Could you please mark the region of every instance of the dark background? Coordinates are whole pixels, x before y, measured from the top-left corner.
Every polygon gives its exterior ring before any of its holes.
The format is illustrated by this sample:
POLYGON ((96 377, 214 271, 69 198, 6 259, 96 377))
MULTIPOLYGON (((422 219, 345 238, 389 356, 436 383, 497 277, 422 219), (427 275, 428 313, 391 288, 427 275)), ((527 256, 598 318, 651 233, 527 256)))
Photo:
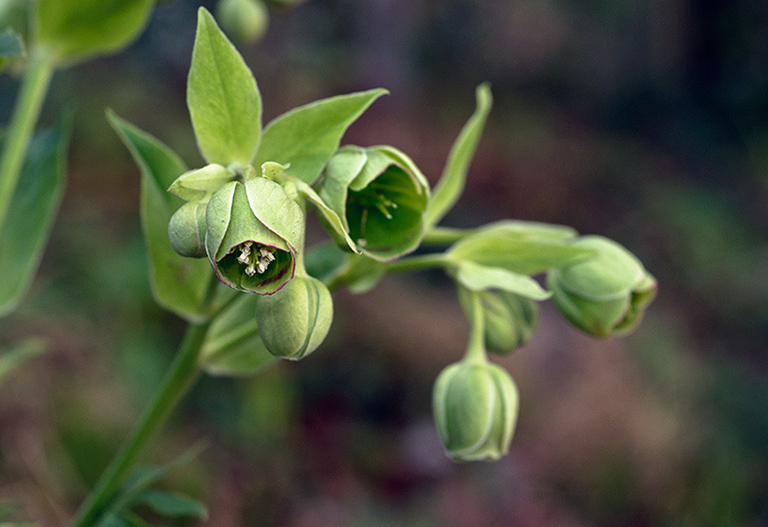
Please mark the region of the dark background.
MULTIPOLYGON (((335 324, 324 346, 299 364, 284 363, 252 379, 202 379, 143 458, 163 464, 202 439, 209 445, 200 457, 165 480, 167 487, 187 491, 210 505, 210 526, 560 526, 768 526, 768 208, 768 3, 755 0, 485 0, 309 0, 294 10, 270 8, 270 27, 264 42, 239 47, 261 86, 266 121, 295 106, 332 95, 381 86, 391 90, 350 129, 344 143, 391 144, 409 153, 434 184, 456 134, 474 109, 474 87, 490 80, 495 102, 462 199, 444 224, 464 228, 506 217, 560 223, 617 240, 638 255, 660 282, 659 294, 638 332, 622 340, 594 341, 571 329, 546 302, 539 330, 530 344, 498 362, 509 370, 520 388, 520 418, 510 454, 498 463, 456 464, 445 457, 431 421, 430 388, 440 370, 461 357, 469 330, 449 282, 438 272, 388 278, 371 294, 337 294, 335 324)), ((125 52, 56 73, 40 124, 50 124, 65 107, 76 111, 68 187, 62 211, 31 294, 17 314, 0 321, 0 346, 34 334, 48 338, 51 350, 0 387, 0 499, 19 502, 18 519, 62 526, 102 469, 156 387, 178 343, 185 324, 153 304, 138 219, 139 172, 103 116, 106 106, 175 148, 190 166, 201 166, 185 105, 185 87, 199 2, 174 0, 161 3, 142 37, 125 52)), ((0 78, 0 122, 7 122, 18 84, 6 75, 0 78)))

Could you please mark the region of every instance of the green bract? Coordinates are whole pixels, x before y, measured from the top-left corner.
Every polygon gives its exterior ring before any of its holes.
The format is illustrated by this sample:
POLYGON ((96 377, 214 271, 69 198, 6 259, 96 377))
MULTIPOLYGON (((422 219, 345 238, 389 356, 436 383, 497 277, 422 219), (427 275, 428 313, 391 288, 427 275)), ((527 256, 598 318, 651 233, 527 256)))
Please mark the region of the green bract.
POLYGON ((391 260, 416 249, 426 230, 425 213, 429 195, 429 187, 426 178, 406 155, 392 147, 380 146, 365 148, 345 146, 332 156, 327 165, 318 192, 328 206, 338 214, 350 236, 364 255, 379 260, 391 260))
POLYGON ((596 256, 580 263, 552 270, 548 275, 548 285, 553 294, 553 301, 562 314, 577 328, 593 336, 605 338, 611 335, 629 332, 639 323, 645 308, 656 295, 657 282, 644 268, 638 259, 623 247, 615 242, 599 236, 587 236, 575 241, 576 245, 596 250, 596 256))
MULTIPOLYGON (((526 344, 530 340, 537 328, 539 317, 539 308, 537 303, 529 298, 505 291, 478 291, 484 319, 484 338, 485 346, 489 351, 499 354, 507 354, 526 344)), ((466 289, 459 287, 459 297, 462 306, 469 317, 471 317, 471 302, 466 289)))
POLYGON ((449 456, 460 461, 495 460, 508 453, 518 414, 518 392, 513 380, 503 368, 493 364, 462 361, 446 368, 438 377, 433 391, 433 410, 438 432, 449 456))
POLYGON ((278 292, 273 295, 259 298, 256 308, 256 319, 261 339, 269 352, 278 357, 294 360, 299 360, 316 349, 324 340, 329 330, 333 316, 332 298, 328 289, 321 281, 309 276, 297 276, 278 292))
POLYGON ((207 255, 220 279, 234 289, 262 294, 271 294, 276 292, 292 278, 295 270, 297 252, 302 245, 304 233, 304 214, 299 205, 291 199, 280 185, 263 177, 256 177, 245 182, 233 181, 227 183, 214 193, 207 205, 205 245, 207 255))

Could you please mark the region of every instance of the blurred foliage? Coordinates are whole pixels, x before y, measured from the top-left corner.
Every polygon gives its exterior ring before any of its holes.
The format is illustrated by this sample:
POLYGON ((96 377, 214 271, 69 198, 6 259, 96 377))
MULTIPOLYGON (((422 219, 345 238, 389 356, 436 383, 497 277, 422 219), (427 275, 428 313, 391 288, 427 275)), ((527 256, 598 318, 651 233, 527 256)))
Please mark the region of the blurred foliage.
MULTIPOLYGON (((626 341, 594 344, 567 328, 544 305, 538 334, 516 354, 499 360, 515 374, 524 406, 510 456, 495 465, 469 466, 447 461, 429 419, 429 390, 439 369, 460 357, 468 328, 446 283, 428 274, 413 277, 406 288, 390 277, 381 292, 338 296, 338 316, 326 345, 300 365, 279 364, 254 379, 203 378, 146 458, 166 462, 205 436, 212 447, 167 484, 208 504, 211 525, 525 526, 768 526, 768 281, 766 251, 768 180, 768 34, 764 30, 768 4, 752 0, 648 3, 586 0, 470 1, 309 0, 292 10, 270 7, 270 27, 263 41, 242 50, 258 79, 270 118, 316 98, 380 86, 390 90, 347 135, 345 143, 393 145, 406 151, 434 184, 453 138, 472 111, 474 86, 490 80, 495 104, 468 179, 466 199, 446 217, 449 224, 462 227, 506 217, 561 223, 616 239, 637 254, 659 281, 659 298, 641 329, 626 341)), ((63 526, 157 385, 181 336, 183 324, 152 302, 138 217, 139 175, 103 115, 106 106, 169 143, 191 166, 200 165, 183 99, 198 5, 216 3, 173 0, 160 4, 143 36, 124 53, 69 69, 56 78, 40 124, 51 123, 64 105, 76 109, 69 181, 61 214, 30 297, 11 319, 0 321, 0 348, 33 336, 50 341, 49 354, 24 364, 0 386, 0 508, 14 501, 13 521, 63 526)), ((0 122, 7 122, 18 80, 7 74, 0 77, 0 122)))

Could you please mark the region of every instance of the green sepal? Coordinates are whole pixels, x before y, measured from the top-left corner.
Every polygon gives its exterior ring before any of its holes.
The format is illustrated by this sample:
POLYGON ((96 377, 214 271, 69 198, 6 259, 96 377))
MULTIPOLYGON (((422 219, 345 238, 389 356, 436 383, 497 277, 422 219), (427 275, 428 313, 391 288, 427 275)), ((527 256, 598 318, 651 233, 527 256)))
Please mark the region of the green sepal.
POLYGON ((209 375, 238 377, 251 376, 263 370, 275 361, 275 357, 269 353, 259 336, 255 315, 256 305, 259 295, 239 295, 226 310, 215 318, 211 324, 200 353, 199 365, 209 375))
POLYGON ((576 231, 568 227, 535 222, 506 220, 485 226, 456 243, 447 251, 446 258, 455 261, 470 261, 484 266, 502 268, 512 272, 528 275, 538 274, 552 268, 566 266, 593 257, 596 253, 596 249, 576 243, 576 231))
POLYGON ((259 149, 261 134, 262 102, 255 78, 239 53, 222 32, 209 12, 201 7, 198 12, 198 22, 187 88, 187 101, 194 130, 201 153, 208 162, 228 166, 233 163, 248 165, 259 149))
POLYGON ((22 171, 25 177, 21 178, 10 204, 6 218, 0 231, 0 316, 4 316, 16 309, 29 289, 43 256, 63 194, 66 176, 65 159, 69 136, 69 119, 63 117, 55 127, 38 133, 30 144, 22 171))
POLYGON ((492 106, 492 97, 489 85, 485 83, 480 85, 476 90, 476 110, 462 129, 451 149, 447 162, 440 179, 433 192, 427 208, 426 217, 427 225, 431 227, 437 225, 458 200, 464 190, 468 168, 473 158, 489 113, 492 106))
POLYGON ((116 52, 125 47, 138 36, 148 21, 154 5, 154 0, 37 0, 35 12, 35 20, 36 42, 54 54, 59 60, 69 64, 84 60, 93 56, 116 52))
POLYGON ((188 202, 181 206, 171 217, 168 228, 168 234, 170 245, 175 252, 183 257, 202 258, 206 256, 204 240, 207 226, 206 219, 206 212, 207 204, 203 202, 188 202))
POLYGON ((517 420, 519 401, 517 389, 512 379, 504 369, 494 364, 463 361, 445 368, 438 377, 433 390, 433 412, 438 432, 448 455, 458 461, 496 460, 508 453, 517 420))
POLYGON ((141 222, 147 248, 150 271, 150 282, 155 299, 159 304, 191 322, 202 322, 208 318, 206 294, 213 273, 207 261, 181 257, 172 249, 168 236, 168 228, 172 215, 183 203, 181 199, 165 191, 178 176, 186 171, 186 167, 177 155, 161 142, 118 117, 113 112, 107 112, 108 119, 130 152, 141 171, 141 222))
POLYGON ((292 175, 310 185, 316 180, 327 161, 338 148, 341 138, 352 123, 378 98, 388 92, 382 89, 375 89, 366 91, 337 96, 313 102, 286 112, 269 123, 265 129, 260 147, 253 164, 260 167, 264 162, 271 161, 290 166, 292 175))
POLYGON ((333 317, 333 304, 329 290, 322 282, 310 276, 297 276, 273 295, 260 297, 256 306, 256 319, 262 340, 267 348, 274 356, 291 360, 299 360, 314 351, 324 340, 329 330, 333 317))
POLYGON ((235 178, 235 174, 223 166, 216 164, 210 164, 202 168, 188 171, 179 176, 169 187, 168 191, 187 201, 196 201, 207 202, 216 190, 217 190, 225 183, 229 182, 235 178))

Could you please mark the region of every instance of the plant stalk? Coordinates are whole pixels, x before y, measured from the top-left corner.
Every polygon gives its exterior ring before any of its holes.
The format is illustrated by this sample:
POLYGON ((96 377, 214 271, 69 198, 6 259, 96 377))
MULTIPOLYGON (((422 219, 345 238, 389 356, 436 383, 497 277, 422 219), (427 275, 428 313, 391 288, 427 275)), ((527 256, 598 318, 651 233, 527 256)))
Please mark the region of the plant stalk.
POLYGON ((55 60, 52 55, 41 49, 31 50, 27 67, 6 135, 0 159, 0 231, 15 191, 28 147, 54 71, 55 60))
POLYGON ((109 504, 114 494, 135 462, 138 456, 153 435, 165 421, 170 413, 192 386, 199 375, 198 359, 210 322, 202 324, 189 326, 178 353, 163 383, 130 435, 104 472, 94 488, 80 508, 73 523, 74 527, 92 527, 109 504))

